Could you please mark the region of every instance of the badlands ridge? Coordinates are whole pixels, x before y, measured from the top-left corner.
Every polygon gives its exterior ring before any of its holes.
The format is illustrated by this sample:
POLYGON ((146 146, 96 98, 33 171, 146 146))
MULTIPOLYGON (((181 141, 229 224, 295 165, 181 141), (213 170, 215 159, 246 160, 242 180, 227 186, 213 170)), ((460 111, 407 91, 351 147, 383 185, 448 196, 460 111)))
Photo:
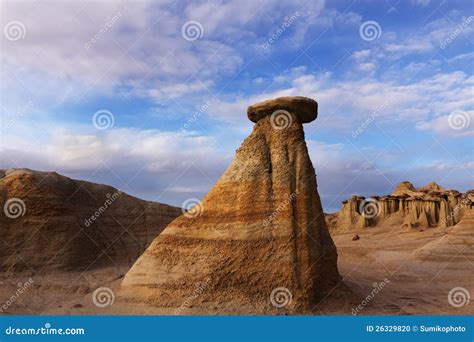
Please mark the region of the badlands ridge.
POLYGON ((406 181, 399 184, 390 196, 374 196, 367 198, 360 196, 354 196, 347 200, 342 202, 342 209, 337 213, 327 217, 331 232, 342 232, 359 231, 363 229, 385 224, 411 228, 423 228, 438 227, 442 228, 456 225, 466 213, 474 204, 474 190, 463 193, 454 190, 447 190, 433 182, 423 187, 416 189, 410 182, 406 181))

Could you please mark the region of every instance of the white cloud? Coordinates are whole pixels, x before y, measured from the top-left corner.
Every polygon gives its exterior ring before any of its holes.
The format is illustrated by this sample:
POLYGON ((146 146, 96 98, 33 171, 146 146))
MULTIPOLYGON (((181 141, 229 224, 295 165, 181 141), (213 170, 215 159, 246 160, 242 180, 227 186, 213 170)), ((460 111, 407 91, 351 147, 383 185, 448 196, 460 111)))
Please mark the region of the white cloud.
POLYGON ((163 87, 155 87, 139 90, 145 97, 149 97, 158 102, 161 100, 172 99, 188 94, 194 93, 207 90, 212 87, 213 83, 211 80, 203 82, 199 81, 186 83, 177 83, 161 86, 163 87))
POLYGON ((111 129, 101 132, 97 131, 80 134, 61 129, 52 132, 48 138, 42 141, 24 138, 14 135, 4 135, 0 147, 0 168, 26 167, 38 170, 53 171, 81 179, 89 179, 96 182, 110 184, 139 197, 158 200, 178 204, 184 199, 182 189, 188 189, 187 193, 194 191, 193 196, 201 197, 209 190, 213 183, 223 171, 229 162, 228 154, 220 149, 215 138, 201 135, 177 135, 173 132, 162 132, 154 130, 120 129, 111 129))
POLYGON ((372 52, 372 50, 370 49, 366 49, 362 50, 356 51, 352 54, 352 56, 355 60, 360 61, 364 60, 370 56, 371 56, 372 52))
POLYGON ((375 67, 376 67, 374 63, 362 63, 358 65, 360 70, 365 72, 369 72, 375 69, 375 67))
POLYGON ((447 115, 455 110, 468 110, 474 106, 474 99, 472 95, 473 78, 461 72, 441 73, 409 84, 393 81, 382 82, 370 77, 356 80, 337 81, 331 78, 330 74, 317 75, 299 72, 289 73, 281 76, 289 86, 280 88, 269 92, 248 96, 236 94, 233 101, 214 100, 209 110, 211 118, 227 122, 231 122, 237 125, 242 123, 242 116, 248 105, 262 100, 280 96, 301 95, 316 99, 319 103, 320 117, 317 122, 318 127, 333 131, 337 129, 339 134, 351 131, 367 119, 376 110, 382 108, 377 114, 377 123, 411 125, 441 115, 447 115))
POLYGON ((325 7, 323 1, 261 3, 251 0, 222 2, 218 1, 202 1, 179 4, 172 1, 134 1, 118 0, 97 2, 59 2, 52 5, 47 1, 25 2, 7 2, 2 5, 2 21, 17 20, 24 24, 26 31, 25 39, 10 42, 2 35, 1 75, 3 80, 10 74, 13 81, 1 89, 6 97, 17 96, 25 89, 50 107, 84 93, 91 92, 95 95, 115 91, 118 86, 121 94, 141 96, 150 95, 152 99, 161 100, 166 96, 177 97, 205 89, 185 84, 199 81, 206 85, 211 83, 215 77, 235 71, 242 63, 250 40, 255 42, 261 39, 254 32, 258 30, 271 29, 275 23, 301 9, 301 17, 307 18, 294 23, 301 35, 325 7), (184 23, 190 20, 200 21, 204 31, 201 39, 190 42, 182 37, 181 29, 184 23), (39 94, 33 85, 44 82, 39 94), (52 99, 47 104, 44 99, 48 97, 52 99))
POLYGON ((415 5, 423 7, 427 6, 430 2, 430 0, 411 0, 411 3, 415 5))
POLYGON ((447 115, 440 116, 427 121, 419 122, 416 126, 417 129, 422 130, 432 131, 440 135, 451 137, 465 137, 474 136, 474 111, 455 111, 447 115))
MULTIPOLYGON (((26 96, 36 99, 39 107, 48 109, 68 100, 78 100, 83 94, 104 95, 120 90, 120 94, 136 96, 149 95, 152 99, 160 100, 168 96, 173 98, 206 89, 202 85, 210 85, 215 76, 234 71, 243 61, 234 45, 216 40, 206 33, 201 40, 191 42, 182 38, 181 27, 187 21, 182 15, 180 6, 170 1, 144 1, 58 2, 53 5, 47 1, 31 2, 7 2, 2 5, 2 21, 18 20, 26 27, 25 39, 10 42, 2 33, 1 78, 11 80, 7 85, 2 82, 1 91, 12 103, 24 101, 26 96)), ((4 109, 11 109, 10 105, 6 102, 4 109)), ((239 13, 244 14, 241 7, 239 13)))
POLYGON ((104 164, 111 168, 121 168, 130 163, 138 163, 142 167, 155 172, 159 170, 168 170, 175 171, 185 167, 187 162, 198 162, 216 151, 216 145, 213 138, 201 136, 192 136, 182 135, 178 136, 172 132, 162 132, 154 130, 112 129, 101 133, 90 132, 86 134, 78 134, 65 130, 53 131, 47 143, 40 143, 14 136, 5 135, 3 139, 4 143, 1 147, 3 153, 1 163, 6 165, 8 160, 20 159, 22 155, 35 154, 42 159, 42 166, 48 168, 58 168, 62 170, 91 170, 104 164), (19 154, 16 159, 14 152, 19 154))
POLYGON ((404 44, 395 44, 391 43, 384 46, 384 49, 389 52, 398 56, 396 57, 413 53, 419 53, 428 52, 434 49, 434 45, 430 42, 425 39, 427 38, 419 38, 417 39, 409 39, 402 43, 404 44))

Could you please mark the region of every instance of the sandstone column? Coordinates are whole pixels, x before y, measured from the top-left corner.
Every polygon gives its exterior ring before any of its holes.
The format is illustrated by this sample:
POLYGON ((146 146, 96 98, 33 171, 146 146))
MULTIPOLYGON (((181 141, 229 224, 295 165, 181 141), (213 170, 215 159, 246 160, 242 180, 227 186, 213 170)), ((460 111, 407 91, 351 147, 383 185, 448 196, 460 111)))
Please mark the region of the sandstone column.
POLYGON ((248 109, 248 118, 255 123, 253 131, 237 151, 232 163, 213 188, 190 214, 177 218, 159 235, 126 275, 122 286, 124 293, 137 300, 161 307, 179 307, 188 298, 193 295, 193 307, 207 308, 216 312, 224 313, 237 309, 245 313, 266 313, 276 311, 294 313, 311 312, 318 303, 339 281, 336 249, 327 229, 318 193, 315 172, 307 151, 302 124, 313 121, 317 116, 317 102, 303 97, 283 97, 255 104, 248 109), (197 284, 204 290, 194 297, 197 284), (283 291, 277 296, 276 289, 283 291))

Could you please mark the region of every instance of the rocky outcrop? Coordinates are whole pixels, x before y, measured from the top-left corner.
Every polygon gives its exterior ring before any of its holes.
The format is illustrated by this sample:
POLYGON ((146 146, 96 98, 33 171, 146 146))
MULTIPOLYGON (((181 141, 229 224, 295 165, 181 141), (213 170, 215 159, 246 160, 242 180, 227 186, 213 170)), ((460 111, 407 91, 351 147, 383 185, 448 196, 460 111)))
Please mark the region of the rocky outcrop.
POLYGON ((395 189, 392 194, 394 196, 399 196, 408 194, 416 192, 416 189, 411 182, 407 181, 403 181, 405 182, 401 182, 395 189))
POLYGON ((36 275, 49 274, 53 272, 93 270, 106 267, 121 268, 124 273, 168 223, 181 214, 181 209, 162 204, 144 201, 128 195, 112 187, 68 178, 53 172, 41 172, 24 169, 0 170, 0 203, 2 211, 0 213, 0 272, 31 272, 36 275))
POLYGON ((213 312, 226 313, 226 308, 240 308, 243 313, 296 313, 311 312, 322 298, 328 294, 339 281, 336 250, 327 229, 317 189, 315 172, 308 155, 302 123, 316 117, 315 101, 302 98, 280 98, 250 106, 248 113, 250 120, 257 121, 251 134, 240 146, 232 163, 210 192, 188 214, 176 219, 159 235, 126 275, 122 284, 122 294, 130 299, 158 307, 179 308, 185 305, 200 308, 213 308, 213 312))
POLYGON ((349 199, 342 202, 343 205, 341 211, 336 215, 337 219, 333 221, 333 225, 340 225, 346 227, 353 227, 362 228, 366 225, 364 217, 360 215, 359 210, 359 204, 363 201, 364 197, 354 196, 349 199))
POLYGON ((353 231, 379 225, 383 223, 390 225, 398 225, 412 228, 447 227, 457 224, 466 212, 473 207, 474 199, 474 190, 463 194, 455 190, 447 190, 433 182, 424 187, 416 189, 410 182, 401 182, 390 196, 373 196, 369 198, 354 196, 350 199, 342 202, 342 209, 329 221, 330 230, 336 232, 353 231))

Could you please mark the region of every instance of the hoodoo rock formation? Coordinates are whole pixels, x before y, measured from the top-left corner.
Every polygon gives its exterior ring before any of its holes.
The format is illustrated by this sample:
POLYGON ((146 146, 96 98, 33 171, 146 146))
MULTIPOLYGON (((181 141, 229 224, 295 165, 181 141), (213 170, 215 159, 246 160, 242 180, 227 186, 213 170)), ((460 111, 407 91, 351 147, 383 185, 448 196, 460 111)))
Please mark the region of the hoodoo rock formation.
POLYGON ((469 191, 465 193, 461 193, 455 190, 447 190, 433 182, 423 187, 417 189, 409 182, 405 181, 399 184, 391 195, 383 196, 373 196, 369 198, 354 196, 347 200, 342 202, 343 206, 340 212, 328 216, 327 220, 331 231, 338 232, 344 232, 355 231, 385 223, 412 228, 447 227, 456 225, 467 212, 473 209, 474 203, 474 191, 469 191))
POLYGON ((317 114, 317 105, 315 101, 302 97, 284 97, 256 104, 248 108, 248 118, 256 123, 252 132, 237 151, 235 158, 230 166, 203 200, 188 213, 176 219, 159 235, 126 275, 122 284, 122 294, 131 301, 138 301, 158 307, 178 308, 182 306, 213 309, 215 313, 226 313, 228 308, 238 308, 243 313, 298 313, 311 312, 323 297, 327 295, 340 280, 337 268, 337 253, 325 222, 317 189, 315 173, 307 151, 302 123, 314 120, 317 114))

